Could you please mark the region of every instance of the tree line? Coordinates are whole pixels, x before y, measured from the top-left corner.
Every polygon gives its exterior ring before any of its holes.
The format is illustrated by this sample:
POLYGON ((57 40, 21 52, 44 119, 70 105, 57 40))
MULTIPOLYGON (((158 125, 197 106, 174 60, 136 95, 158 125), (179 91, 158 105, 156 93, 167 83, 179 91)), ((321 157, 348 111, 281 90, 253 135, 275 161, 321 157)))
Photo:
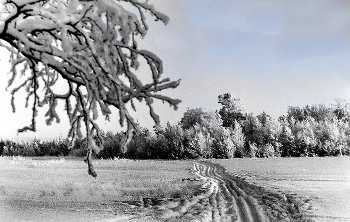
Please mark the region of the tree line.
MULTIPOLYGON (((350 155, 350 101, 344 100, 336 100, 336 103, 328 106, 321 104, 302 107, 292 106, 288 107, 286 114, 275 119, 265 112, 256 115, 247 112, 242 99, 227 93, 218 97, 218 101, 221 105, 221 110, 208 112, 200 108, 188 108, 180 121, 174 124, 168 123, 164 126, 157 124, 152 131, 146 128, 141 128, 141 133, 135 133, 127 146, 126 153, 122 145, 125 138, 125 133, 101 132, 103 139, 103 148, 97 156, 99 158, 116 158, 155 159, 182 159, 205 158, 280 157, 325 156, 350 155)), ((0 147, 4 147, 2 153, 6 155, 41 156, 48 155, 56 156, 60 155, 83 156, 87 153, 85 139, 77 139, 72 147, 69 147, 69 140, 62 139, 51 141, 45 141, 35 140, 30 143, 18 143, 8 140, 0 141, 0 147)))

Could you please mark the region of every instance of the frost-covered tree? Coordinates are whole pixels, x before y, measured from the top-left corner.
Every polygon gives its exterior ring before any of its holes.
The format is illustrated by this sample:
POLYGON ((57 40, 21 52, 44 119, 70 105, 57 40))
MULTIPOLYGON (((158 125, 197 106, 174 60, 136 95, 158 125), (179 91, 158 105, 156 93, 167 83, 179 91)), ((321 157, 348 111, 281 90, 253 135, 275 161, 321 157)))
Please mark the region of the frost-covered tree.
POLYGON ((269 144, 273 146, 276 150, 277 152, 280 145, 278 141, 278 136, 281 130, 281 127, 278 121, 277 121, 270 116, 264 112, 257 116, 257 118, 260 122, 262 126, 260 130, 261 135, 262 133, 263 139, 263 144, 265 145, 269 144))
POLYGON ((350 101, 345 99, 336 99, 336 104, 333 105, 332 109, 334 114, 336 118, 340 120, 349 121, 350 113, 350 101))
POLYGON ((298 121, 292 128, 292 132, 295 139, 297 150, 291 155, 296 156, 303 156, 311 154, 315 147, 317 143, 317 138, 314 132, 313 128, 316 123, 316 122, 313 118, 302 121, 298 121))
MULTIPOLYGON (((332 109, 329 107, 323 104, 316 104, 310 106, 308 105, 302 108, 298 107, 289 106, 288 108, 287 115, 287 119, 289 119, 293 118, 298 121, 303 121, 312 118, 316 121, 319 122, 327 120, 334 118, 332 117, 337 113, 333 113, 332 109)), ((338 114, 341 116, 341 113, 338 114)))
POLYGON ((236 147, 235 157, 243 157, 244 155, 244 150, 246 139, 245 134, 244 136, 243 130, 240 124, 237 123, 237 121, 235 121, 234 128, 231 133, 231 138, 236 147))
POLYGON ((181 120, 180 123, 183 129, 188 129, 194 127, 196 124, 203 125, 203 116, 207 113, 200 108, 187 108, 186 113, 185 111, 184 115, 181 120))
POLYGON ((282 122, 281 129, 278 140, 281 144, 281 156, 284 157, 289 156, 295 151, 293 151, 295 148, 294 137, 287 121, 283 121, 285 122, 282 122))
POLYGON ((244 134, 246 137, 247 142, 253 144, 253 143, 257 145, 263 145, 264 143, 264 137, 263 132, 262 130, 263 126, 260 122, 258 118, 256 117, 251 113, 249 114, 248 114, 246 119, 243 123, 243 130, 244 134))
POLYGON ((228 93, 223 94, 218 96, 218 101, 222 106, 222 107, 219 111, 219 113, 222 119, 224 128, 225 127, 233 127, 236 120, 239 124, 242 120, 246 119, 246 110, 244 105, 242 99, 238 98, 234 96, 229 93, 228 93))
POLYGON ((126 125, 126 137, 122 144, 128 144, 134 131, 140 129, 129 112, 128 103, 135 110, 134 100, 144 101, 149 108, 151 116, 157 124, 160 118, 154 111, 152 104, 155 99, 165 101, 176 109, 180 101, 157 93, 167 88, 174 88, 179 85, 179 81, 171 81, 167 78, 161 78, 163 71, 162 61, 153 53, 138 47, 137 41, 145 37, 149 27, 146 22, 146 14, 150 14, 156 20, 167 24, 169 20, 167 16, 159 12, 146 1, 129 0, 0 0, 0 46, 11 52, 10 61, 12 65, 11 76, 8 85, 13 87, 12 92, 12 107, 15 112, 14 96, 21 88, 27 92, 26 105, 32 108, 32 119, 30 124, 18 130, 17 132, 36 131, 37 108, 47 105, 46 123, 50 125, 53 121, 60 122, 56 108, 59 101, 63 102, 70 122, 71 128, 68 135, 72 138, 83 137, 81 128, 85 127, 88 151, 86 161, 89 167, 89 174, 96 176, 91 160, 92 149, 97 153, 99 149, 91 138, 94 133, 101 139, 99 135, 99 128, 95 121, 100 113, 108 120, 111 113, 111 107, 116 108, 119 112, 121 126, 126 125), (141 81, 138 74, 141 59, 147 62, 152 74, 152 81, 147 83, 141 81), (54 87, 60 79, 66 83, 68 90, 64 93, 56 93, 54 87), (128 5, 127 8, 134 8, 139 13, 135 14, 123 7, 123 3, 128 5), (18 78, 24 79, 19 85, 11 86, 15 83, 22 80, 18 78), (40 95, 39 91, 45 92, 40 95))

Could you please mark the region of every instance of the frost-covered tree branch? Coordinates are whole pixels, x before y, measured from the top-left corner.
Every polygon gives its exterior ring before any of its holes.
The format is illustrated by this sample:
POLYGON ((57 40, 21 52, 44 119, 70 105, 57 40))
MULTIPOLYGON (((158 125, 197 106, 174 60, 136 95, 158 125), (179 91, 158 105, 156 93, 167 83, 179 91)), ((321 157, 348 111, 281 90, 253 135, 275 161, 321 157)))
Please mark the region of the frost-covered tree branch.
POLYGON ((12 96, 11 104, 15 112, 15 95, 21 88, 27 91, 26 106, 32 106, 32 120, 30 125, 18 130, 20 132, 36 130, 37 107, 49 106, 46 115, 46 123, 50 125, 53 121, 60 122, 56 108, 59 101, 63 101, 71 126, 69 133, 70 138, 82 137, 81 127, 85 127, 89 150, 87 158, 90 174, 96 176, 91 163, 91 153, 94 148, 97 153, 97 147, 91 139, 94 133, 100 138, 98 126, 95 122, 98 116, 98 109, 107 120, 111 113, 111 106, 119 109, 120 123, 123 127, 126 123, 128 137, 124 140, 124 146, 129 140, 133 130, 140 130, 126 106, 129 102, 134 110, 134 100, 144 101, 149 108, 151 116, 157 124, 160 120, 153 108, 153 100, 158 99, 167 102, 176 109, 180 101, 157 93, 165 89, 174 88, 179 85, 179 81, 171 81, 167 78, 161 79, 163 71, 162 61, 152 52, 138 48, 136 36, 144 37, 148 30, 145 13, 150 13, 155 19, 167 24, 169 18, 163 14, 155 10, 151 4, 134 0, 97 0, 93 1, 71 0, 0 0, 0 46, 8 49, 11 53, 10 61, 12 65, 11 77, 8 83, 8 88, 23 75, 25 79, 20 85, 13 88, 11 92, 12 96), (144 59, 151 70, 153 82, 145 84, 139 79, 137 74, 140 63, 140 59, 144 59), (62 94, 55 93, 53 89, 59 79, 65 80, 68 87, 67 93, 62 94), (125 2, 138 9, 138 14, 134 14, 122 7, 121 2, 125 2), (44 96, 39 96, 38 89, 44 90, 44 96))

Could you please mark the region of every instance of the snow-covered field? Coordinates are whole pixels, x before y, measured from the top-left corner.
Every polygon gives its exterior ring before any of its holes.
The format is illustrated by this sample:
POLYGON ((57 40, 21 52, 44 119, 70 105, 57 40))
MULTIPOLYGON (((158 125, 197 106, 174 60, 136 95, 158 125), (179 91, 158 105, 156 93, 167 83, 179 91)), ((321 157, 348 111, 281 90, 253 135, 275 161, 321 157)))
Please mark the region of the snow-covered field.
POLYGON ((189 181, 181 179, 196 177, 190 172, 193 162, 181 161, 142 161, 120 160, 95 160, 94 163, 98 176, 96 180, 87 174, 87 165, 81 160, 71 160, 59 159, 51 160, 43 158, 29 159, 18 157, 0 157, 0 221, 83 221, 146 221, 151 218, 149 210, 145 207, 140 208, 136 207, 144 204, 142 197, 154 196, 168 198, 186 196, 191 196, 194 189, 189 181))
POLYGON ((98 175, 97 179, 88 176, 85 163, 81 160, 40 158, 30 159, 18 157, 0 157, 0 221, 135 221, 220 221, 224 220, 262 221, 274 214, 286 213, 287 217, 298 215, 287 212, 290 207, 297 207, 307 211, 309 217, 315 221, 350 221, 350 158, 292 158, 244 159, 197 161, 158 161, 146 160, 142 161, 122 160, 94 160, 98 175), (264 189, 248 185, 245 181, 274 191, 270 194, 264 189), (273 192, 278 192, 286 196, 274 196, 273 192), (303 205, 293 202, 295 196, 303 205), (225 167, 230 174, 218 165, 211 163, 217 163, 225 167), (275 208, 268 208, 269 200, 275 208))
POLYGON ((285 158, 251 159, 214 160, 213 162, 218 163, 225 167, 230 173, 245 179, 246 181, 284 193, 293 195, 302 201, 308 213, 315 221, 326 222, 343 222, 350 221, 350 156, 344 156, 342 157, 321 157, 285 158))

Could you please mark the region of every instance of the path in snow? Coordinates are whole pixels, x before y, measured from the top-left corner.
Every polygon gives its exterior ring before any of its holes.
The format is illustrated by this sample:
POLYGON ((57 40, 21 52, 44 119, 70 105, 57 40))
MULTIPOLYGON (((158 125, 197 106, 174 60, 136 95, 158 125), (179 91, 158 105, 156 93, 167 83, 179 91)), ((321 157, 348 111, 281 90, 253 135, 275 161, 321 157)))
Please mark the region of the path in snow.
POLYGON ((269 220, 262 208, 254 198, 246 193, 236 185, 235 181, 229 178, 224 172, 223 168, 217 167, 216 165, 205 162, 206 163, 195 163, 193 171, 198 177, 204 181, 203 188, 203 193, 186 200, 178 202, 169 202, 165 204, 157 206, 158 210, 162 211, 163 218, 167 221, 210 221, 219 222, 223 221, 252 222, 264 222, 269 220))

